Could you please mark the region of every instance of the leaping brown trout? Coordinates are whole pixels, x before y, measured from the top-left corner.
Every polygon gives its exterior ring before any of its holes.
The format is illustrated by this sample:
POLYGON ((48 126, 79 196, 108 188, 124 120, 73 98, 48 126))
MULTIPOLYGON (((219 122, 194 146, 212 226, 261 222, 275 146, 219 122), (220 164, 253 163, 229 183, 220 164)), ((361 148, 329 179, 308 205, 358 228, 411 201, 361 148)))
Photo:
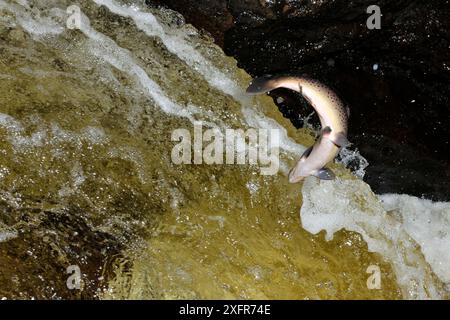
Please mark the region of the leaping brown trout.
POLYGON ((300 158, 296 165, 289 173, 289 183, 297 183, 301 181, 306 177, 311 175, 324 180, 333 180, 335 175, 326 165, 335 159, 341 147, 345 146, 349 144, 347 137, 349 112, 342 100, 337 96, 335 92, 325 85, 316 80, 301 76, 283 76, 267 76, 255 78, 247 89, 247 93, 254 95, 268 92, 278 88, 287 88, 299 92, 308 101, 318 114, 322 128, 321 133, 314 145, 306 150, 300 158))

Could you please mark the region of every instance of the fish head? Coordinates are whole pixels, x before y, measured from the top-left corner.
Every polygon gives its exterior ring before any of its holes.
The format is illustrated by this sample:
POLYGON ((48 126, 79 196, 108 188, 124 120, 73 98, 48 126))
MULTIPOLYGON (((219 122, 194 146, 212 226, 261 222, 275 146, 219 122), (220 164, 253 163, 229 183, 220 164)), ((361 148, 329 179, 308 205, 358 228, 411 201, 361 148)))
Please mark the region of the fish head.
POLYGON ((299 163, 297 163, 297 165, 290 170, 292 171, 289 171, 289 176, 288 174, 289 179, 289 183, 298 183, 303 181, 306 177, 298 173, 302 171, 298 168, 299 163))
POLYGON ((302 84, 307 85, 307 80, 299 77, 288 76, 284 76, 280 75, 278 76, 267 75, 253 79, 246 91, 247 94, 254 95, 269 92, 273 90, 281 87, 293 90, 302 93, 302 84))
POLYGON ((268 75, 267 75, 253 79, 246 91, 246 93, 251 95, 255 95, 268 92, 278 87, 277 82, 277 80, 272 78, 272 76, 268 75))
POLYGON ((298 161, 296 165, 289 172, 288 179, 289 177, 289 183, 298 183, 302 181, 309 175, 307 173, 306 175, 305 166, 306 160, 311 152, 312 148, 308 148, 298 161))

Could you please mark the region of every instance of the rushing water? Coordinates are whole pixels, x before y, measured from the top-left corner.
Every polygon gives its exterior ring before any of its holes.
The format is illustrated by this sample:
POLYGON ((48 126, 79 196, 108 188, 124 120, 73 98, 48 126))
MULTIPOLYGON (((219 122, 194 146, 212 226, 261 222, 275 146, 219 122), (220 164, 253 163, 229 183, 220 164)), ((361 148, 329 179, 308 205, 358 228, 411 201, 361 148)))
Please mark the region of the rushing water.
POLYGON ((251 78, 206 37, 200 34, 172 11, 148 9, 141 1, 85 0, 81 6, 81 22, 78 29, 69 29, 66 24, 71 1, 57 0, 42 1, 0 0, 0 207, 0 297, 13 298, 262 298, 316 299, 337 298, 447 298, 446 284, 450 283, 449 229, 450 205, 397 195, 375 196, 367 185, 355 176, 363 176, 364 159, 358 154, 346 150, 341 154, 344 164, 356 161, 361 164, 353 176, 342 164, 333 164, 339 179, 331 182, 308 178, 303 185, 288 185, 286 173, 304 149, 314 141, 314 134, 308 129, 296 130, 281 115, 268 97, 246 97, 243 92, 251 78), (217 130, 258 128, 281 129, 280 172, 274 176, 263 176, 255 165, 176 165, 171 161, 172 131, 182 128, 192 131, 197 121, 217 130), (66 267, 78 265, 82 273, 82 290, 68 290, 66 267), (381 273, 381 290, 368 290, 368 266, 379 266, 381 273))

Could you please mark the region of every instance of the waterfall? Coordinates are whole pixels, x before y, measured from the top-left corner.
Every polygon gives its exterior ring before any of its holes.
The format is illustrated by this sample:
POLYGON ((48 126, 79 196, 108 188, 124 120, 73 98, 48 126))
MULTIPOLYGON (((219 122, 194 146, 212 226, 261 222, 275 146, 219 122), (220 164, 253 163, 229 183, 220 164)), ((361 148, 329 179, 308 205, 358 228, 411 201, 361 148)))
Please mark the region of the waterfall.
MULTIPOLYGON (((314 133, 309 129, 296 130, 280 113, 267 96, 250 97, 243 94, 251 78, 207 38, 185 23, 173 10, 149 8, 141 1, 94 0, 80 3, 80 26, 74 29, 66 27, 71 0, 27 1, 0 0, 0 133, 1 137, 0 190, 0 269, 6 278, 1 280, 0 297, 35 297, 158 298, 244 298, 260 299, 393 298, 421 299, 449 297, 446 284, 450 283, 448 239, 450 205, 402 195, 375 195, 361 179, 367 162, 358 152, 343 151, 340 162, 331 165, 338 177, 335 181, 319 181, 310 177, 301 185, 288 185, 286 175, 305 148, 314 142, 314 133), (258 165, 201 164, 177 165, 170 160, 175 141, 170 140, 174 130, 184 129, 193 134, 196 122, 225 136, 226 129, 262 129, 279 131, 280 171, 272 176, 261 175, 258 165), (67 274, 59 272, 71 265, 78 265, 86 274, 82 293, 65 289, 67 274), (382 288, 375 291, 367 287, 368 269, 373 264, 381 269, 382 288), (15 270, 12 255, 29 255, 30 262, 15 270), (353 174, 344 166, 356 159, 360 165, 353 174), (50 266, 46 274, 38 267, 37 258, 50 266), (37 275, 26 281, 21 280, 24 273, 37 275), (43 285, 39 276, 51 281, 52 285, 43 285), (6 281, 7 277, 19 279, 17 284, 6 281)), ((252 145, 246 139, 242 153, 252 145)))

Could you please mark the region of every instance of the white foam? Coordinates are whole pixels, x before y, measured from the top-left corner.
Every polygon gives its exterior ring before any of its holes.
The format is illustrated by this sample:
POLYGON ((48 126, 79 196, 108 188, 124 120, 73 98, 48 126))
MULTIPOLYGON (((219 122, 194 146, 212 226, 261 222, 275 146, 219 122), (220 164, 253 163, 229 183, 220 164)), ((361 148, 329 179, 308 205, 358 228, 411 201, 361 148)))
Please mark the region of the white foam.
POLYGON ((119 15, 133 19, 137 27, 151 37, 159 37, 168 50, 184 61, 193 69, 201 73, 211 86, 218 88, 227 94, 234 96, 240 89, 233 80, 228 77, 216 68, 184 38, 186 35, 181 32, 165 29, 163 25, 159 23, 156 17, 149 12, 143 12, 136 6, 131 7, 119 5, 114 0, 93 0, 99 5, 104 5, 112 12, 119 15))
POLYGON ((344 165, 345 167, 350 168, 354 175, 360 179, 363 179, 366 173, 365 169, 369 166, 369 162, 360 154, 358 150, 351 150, 343 146, 339 153, 340 160, 336 161, 344 165))
MULTIPOLYGON (((0 243, 5 242, 18 237, 18 232, 13 228, 6 225, 1 221, 0 222, 0 243)), ((12 208, 17 209, 19 206, 20 199, 17 198, 10 193, 4 191, 0 191, 0 196, 2 200, 12 207, 12 208)))
POLYGON ((11 133, 19 133, 23 131, 23 127, 19 121, 9 115, 1 113, 0 114, 0 126, 1 126, 5 129, 11 133))
MULTIPOLYGON (((427 244, 426 248, 432 253, 426 254, 428 262, 432 262, 433 271, 447 278, 449 266, 446 254, 441 260, 438 256, 443 249, 448 247, 448 243, 442 248, 448 236, 447 232, 436 239, 436 235, 445 230, 449 230, 448 220, 445 221, 445 225, 440 228, 434 228, 434 233, 429 234, 424 222, 413 218, 415 209, 417 214, 425 207, 417 202, 404 206, 411 198, 402 197, 384 196, 387 205, 400 204, 402 216, 410 216, 403 223, 391 212, 387 212, 376 195, 372 193, 369 186, 360 180, 349 180, 321 181, 309 176, 305 181, 302 189, 303 201, 301 212, 302 227, 313 234, 326 230, 326 239, 331 240, 334 233, 342 229, 359 233, 367 243, 370 251, 379 253, 390 261, 396 274, 398 283, 402 289, 405 298, 420 299, 430 298, 435 299, 442 298, 438 287, 431 277, 428 265, 420 251, 416 249, 416 243, 414 237, 427 244), (398 202, 399 199, 407 202, 398 202)), ((445 215, 448 219, 448 204, 432 206, 427 202, 426 207, 435 209, 435 223, 443 222, 445 215)))
POLYGON ((103 129, 99 127, 87 126, 81 131, 83 131, 82 136, 93 144, 95 145, 102 144, 108 141, 106 134, 103 129))
POLYGON ((18 149, 28 147, 38 146, 42 146, 46 137, 46 132, 41 130, 34 132, 30 137, 24 136, 24 129, 22 125, 19 121, 8 115, 0 113, 0 126, 7 130, 8 135, 7 137, 8 141, 18 149))
POLYGON ((36 131, 27 136, 24 127, 20 121, 9 115, 0 113, 0 127, 7 131, 7 140, 14 146, 17 151, 25 150, 30 148, 41 147, 50 141, 51 143, 66 142, 79 144, 83 140, 87 141, 94 145, 102 144, 108 141, 105 133, 102 128, 88 126, 82 129, 80 133, 66 131, 62 129, 55 123, 50 124, 49 128, 47 128, 44 122, 37 116, 35 120, 39 125, 36 131), (48 139, 52 135, 53 140, 48 139))
POLYGON ((0 231, 0 243, 3 242, 5 242, 12 239, 17 238, 18 235, 16 231, 0 231))
POLYGON ((444 282, 450 285, 450 203, 446 202, 434 202, 407 195, 387 194, 380 196, 384 209, 393 212, 397 213, 397 219, 401 219, 401 228, 408 234, 421 246, 421 250, 424 254, 427 261, 431 266, 436 275, 444 282))
POLYGON ((135 78, 146 91, 146 92, 161 108, 165 113, 188 118, 191 122, 195 121, 192 115, 198 112, 199 109, 191 105, 189 109, 182 107, 171 100, 163 91, 157 83, 153 81, 141 67, 134 62, 129 51, 119 46, 110 38, 92 28, 88 18, 83 15, 83 21, 81 24, 81 30, 91 41, 89 45, 90 52, 97 57, 110 64, 121 71, 135 78))
MULTIPOLYGON (((164 112, 170 114, 189 118, 193 122, 192 114, 195 114, 199 109, 193 105, 188 108, 183 108, 172 101, 170 99, 154 81, 149 78, 145 71, 134 62, 129 51, 119 46, 110 38, 92 28, 89 19, 81 12, 82 22, 79 29, 91 40, 88 45, 91 53, 106 62, 125 73, 130 75, 137 80, 164 112)), ((64 25, 59 25, 54 21, 49 18, 32 19, 30 11, 25 7, 2 5, 0 8, 4 8, 15 14, 18 23, 29 33, 36 36, 41 36, 45 34, 60 34, 64 29, 64 25)), ((65 15, 64 11, 54 7, 51 11, 54 16, 60 17, 65 15)), ((149 15, 144 18, 152 20, 149 15)))
POLYGON ((0 10, 7 10, 15 15, 17 21, 22 27, 25 30, 30 34, 38 38, 43 36, 52 35, 56 35, 60 34, 64 31, 64 27, 60 25, 60 23, 54 19, 54 16, 45 17, 38 15, 34 18, 31 17, 31 9, 26 1, 16 1, 19 3, 7 3, 3 1, 0 1, 0 10))

